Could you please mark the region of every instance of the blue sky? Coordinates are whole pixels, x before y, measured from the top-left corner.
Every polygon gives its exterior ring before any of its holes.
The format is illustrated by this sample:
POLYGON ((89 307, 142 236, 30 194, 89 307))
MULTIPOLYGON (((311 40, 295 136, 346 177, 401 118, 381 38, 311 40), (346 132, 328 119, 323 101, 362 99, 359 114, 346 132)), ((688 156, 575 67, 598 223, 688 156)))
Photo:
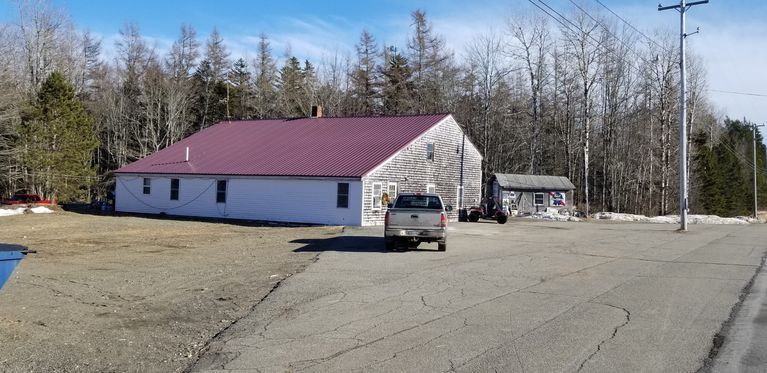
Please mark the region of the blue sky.
MULTIPOLYGON (((214 27, 218 27, 234 56, 253 56, 259 33, 264 32, 271 38, 275 55, 282 57, 289 45, 291 54, 317 62, 336 53, 343 55, 351 52, 363 28, 372 32, 380 44, 395 45, 404 48, 409 30, 410 12, 415 9, 425 10, 437 33, 441 34, 460 59, 465 43, 487 30, 503 31, 506 20, 513 14, 539 11, 526 0, 491 1, 487 0, 432 0, 395 0, 257 1, 147 0, 117 1, 53 0, 66 8, 77 26, 89 30, 102 37, 105 51, 110 53, 121 25, 133 21, 160 52, 166 50, 175 38, 182 23, 192 24, 203 40, 214 27)), ((688 38, 691 52, 703 56, 708 74, 709 88, 720 90, 767 93, 767 74, 763 71, 767 56, 767 0, 713 0, 708 4, 694 7, 688 14, 688 32, 700 27, 701 33, 688 38)), ((679 14, 674 11, 657 12, 658 0, 600 0, 606 5, 649 35, 657 28, 677 31, 679 14)), ((759 123, 767 123, 767 97, 741 96, 709 92, 709 97, 720 109, 720 114, 739 118, 744 116, 759 123)), ((574 0, 589 10, 613 17, 595 0, 574 0)), ((566 12, 573 8, 569 0, 543 0, 559 11, 566 12)), ((0 17, 11 18, 12 4, 6 0, 0 7, 0 17)), ((666 6, 674 0, 660 0, 666 6)))

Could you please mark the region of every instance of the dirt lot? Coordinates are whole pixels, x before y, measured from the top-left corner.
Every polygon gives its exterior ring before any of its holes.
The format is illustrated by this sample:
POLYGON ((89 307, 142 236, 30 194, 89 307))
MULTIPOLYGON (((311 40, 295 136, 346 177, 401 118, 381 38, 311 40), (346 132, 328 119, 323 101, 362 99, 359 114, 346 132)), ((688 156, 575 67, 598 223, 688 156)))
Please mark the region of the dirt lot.
POLYGON ((39 252, 26 258, 0 293, 0 372, 72 371, 167 372, 184 370, 192 363, 211 338, 245 315, 283 279, 303 269, 316 258, 316 253, 297 253, 292 251, 304 245, 290 241, 336 235, 341 228, 325 227, 281 228, 128 217, 91 216, 58 211, 54 213, 0 217, 0 241, 25 245, 39 252))

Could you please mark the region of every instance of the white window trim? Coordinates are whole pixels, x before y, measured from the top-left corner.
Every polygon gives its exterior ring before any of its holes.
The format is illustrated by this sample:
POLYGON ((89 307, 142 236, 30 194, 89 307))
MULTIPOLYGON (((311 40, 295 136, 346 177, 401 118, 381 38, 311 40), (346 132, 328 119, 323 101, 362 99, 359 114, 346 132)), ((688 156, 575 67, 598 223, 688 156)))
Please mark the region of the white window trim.
POLYGON ((388 195, 390 203, 393 203, 395 198, 398 194, 398 184, 395 182, 388 182, 387 187, 387 191, 386 191, 388 195), (394 186, 394 194, 392 195, 391 191, 391 187, 394 186))
POLYGON ((170 178, 170 191, 169 200, 174 201, 176 201, 180 200, 180 178, 170 178), (176 199, 172 198, 173 196, 173 189, 174 191, 173 184, 173 180, 177 180, 178 186, 175 190, 176 192, 176 199))
POLYGON ((151 195, 151 178, 145 177, 144 177, 142 181, 142 194, 147 195, 151 195), (144 192, 147 190, 148 188, 148 192, 144 192))
POLYGON ((374 183, 372 183, 371 188, 371 198, 372 210, 375 211, 381 210, 382 206, 382 202, 381 199, 383 191, 382 187, 382 183, 378 182, 374 183), (376 194, 376 186, 378 186, 378 190, 379 190, 377 197, 376 194))
POLYGON ((534 193, 533 196, 533 202, 534 206, 545 206, 545 193, 534 193), (542 203, 540 204, 536 203, 536 197, 537 195, 541 195, 542 196, 541 199, 542 203))
POLYGON ((215 200, 217 204, 225 204, 227 200, 228 196, 229 179, 216 179, 216 195, 215 200), (226 184, 224 184, 225 187, 223 192, 224 200, 223 202, 219 202, 218 199, 219 192, 218 185, 220 181, 222 181, 226 184))
POLYGON ((436 185, 434 184, 426 184, 426 193, 436 193, 436 185), (434 190, 430 192, 429 189, 431 188, 434 190))
POLYGON ((435 158, 435 144, 432 142, 430 142, 426 144, 426 159, 433 162, 435 158), (429 148, 431 145, 431 152, 429 152, 429 148))
POLYGON ((350 205, 350 201, 349 199, 351 191, 351 183, 347 182, 339 182, 337 183, 336 192, 336 208, 348 209, 350 205), (346 206, 338 206, 338 197, 345 194, 340 194, 340 185, 342 184, 346 184, 347 186, 347 190, 345 195, 346 197, 346 206))

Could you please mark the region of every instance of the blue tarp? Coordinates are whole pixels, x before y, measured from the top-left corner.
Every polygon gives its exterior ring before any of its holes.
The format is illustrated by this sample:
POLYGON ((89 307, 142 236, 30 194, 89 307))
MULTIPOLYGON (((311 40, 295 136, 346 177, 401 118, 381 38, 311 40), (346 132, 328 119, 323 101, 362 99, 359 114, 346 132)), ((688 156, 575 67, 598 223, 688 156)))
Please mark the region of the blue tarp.
POLYGON ((20 245, 0 244, 0 290, 13 273, 16 267, 23 258, 26 252, 26 247, 20 245))

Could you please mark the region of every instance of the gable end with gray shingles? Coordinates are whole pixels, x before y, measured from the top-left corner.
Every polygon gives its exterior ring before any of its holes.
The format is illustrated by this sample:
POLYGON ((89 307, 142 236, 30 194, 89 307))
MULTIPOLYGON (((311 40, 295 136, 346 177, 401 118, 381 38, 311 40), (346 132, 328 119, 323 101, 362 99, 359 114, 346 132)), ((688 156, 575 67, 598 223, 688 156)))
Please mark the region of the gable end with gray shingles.
POLYGON ((379 210, 373 210, 373 183, 381 183, 385 192, 389 182, 397 182, 398 192, 426 192, 427 184, 435 184, 437 194, 441 195, 445 204, 453 206, 453 211, 448 214, 449 220, 456 221, 458 216, 458 188, 460 184, 463 152, 463 174, 464 196, 463 207, 480 204, 482 179, 481 168, 482 156, 451 115, 447 117, 399 152, 393 157, 363 177, 363 225, 383 225, 386 205, 379 210), (428 143, 434 143, 434 160, 427 160, 426 155, 428 143))

